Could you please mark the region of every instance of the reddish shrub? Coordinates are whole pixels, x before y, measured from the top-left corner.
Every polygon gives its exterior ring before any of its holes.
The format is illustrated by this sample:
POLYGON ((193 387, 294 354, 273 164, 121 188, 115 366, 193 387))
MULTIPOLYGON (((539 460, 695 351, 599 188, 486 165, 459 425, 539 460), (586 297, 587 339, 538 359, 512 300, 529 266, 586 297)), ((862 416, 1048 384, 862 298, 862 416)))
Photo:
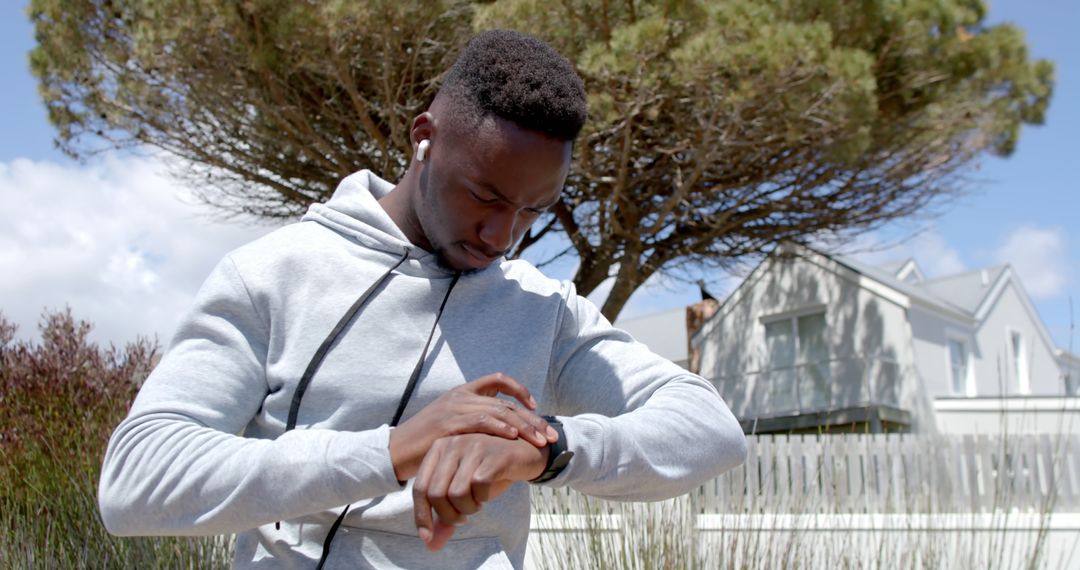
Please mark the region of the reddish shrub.
POLYGON ((156 360, 157 345, 142 337, 119 351, 114 345, 104 350, 88 340, 91 324, 73 319, 70 309, 44 313, 40 325, 41 343, 15 339, 16 327, 0 314, 0 416, 0 449, 8 460, 14 460, 28 444, 42 451, 52 450, 100 455, 111 431, 125 414, 135 393, 156 360))

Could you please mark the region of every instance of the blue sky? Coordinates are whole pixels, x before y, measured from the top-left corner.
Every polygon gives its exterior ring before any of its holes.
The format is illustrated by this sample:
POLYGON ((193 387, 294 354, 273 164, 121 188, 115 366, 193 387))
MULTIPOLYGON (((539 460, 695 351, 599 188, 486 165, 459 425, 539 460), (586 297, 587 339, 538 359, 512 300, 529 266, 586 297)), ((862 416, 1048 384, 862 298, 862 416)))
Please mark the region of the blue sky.
MULTIPOLYGON (((27 54, 35 42, 21 1, 0 4, 0 71, 5 81, 0 93, 0 198, 8 213, 0 223, 0 310, 26 333, 32 332, 43 308, 70 305, 77 316, 95 322, 97 340, 121 343, 139 334, 155 335, 165 343, 202 279, 225 252, 267 231, 266 227, 213 221, 207 211, 194 204, 190 192, 162 173, 160 164, 152 159, 109 154, 85 163, 74 162, 53 148, 52 132, 28 67, 27 54)), ((1080 41, 1075 27, 1080 21, 1080 4, 1074 0, 992 1, 989 22, 1012 21, 1025 30, 1033 56, 1055 61, 1057 83, 1045 126, 1024 128, 1017 153, 1007 159, 987 157, 972 175, 971 191, 934 218, 909 221, 859 241, 852 249, 867 262, 914 256, 929 277, 1004 263, 1013 264, 1057 345, 1070 347, 1070 322, 1078 316, 1080 301, 1080 196, 1076 166, 1080 159, 1080 41), (915 237, 885 251, 860 251, 916 233, 915 237)), ((657 281, 635 294, 623 315, 628 318, 697 301, 695 287, 657 281)), ((732 279, 712 278, 719 293, 731 286, 732 279)), ((555 269, 556 277, 569 277, 568 267, 555 269)), ((1071 339, 1073 352, 1080 352, 1080 339, 1071 339)))

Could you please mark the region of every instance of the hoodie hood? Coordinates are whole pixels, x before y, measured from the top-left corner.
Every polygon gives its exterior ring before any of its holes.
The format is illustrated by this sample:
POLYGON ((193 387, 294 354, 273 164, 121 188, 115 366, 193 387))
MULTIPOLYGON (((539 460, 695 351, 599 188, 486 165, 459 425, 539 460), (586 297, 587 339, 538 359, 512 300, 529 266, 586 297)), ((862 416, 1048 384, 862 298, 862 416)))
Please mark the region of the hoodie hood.
POLYGON ((435 255, 412 243, 377 201, 391 192, 396 186, 365 169, 350 175, 342 180, 328 202, 311 205, 307 213, 302 217, 302 221, 313 221, 367 248, 385 252, 397 257, 407 251, 409 260, 406 264, 409 268, 431 273, 433 277, 445 277, 456 273, 451 269, 443 266, 435 255))

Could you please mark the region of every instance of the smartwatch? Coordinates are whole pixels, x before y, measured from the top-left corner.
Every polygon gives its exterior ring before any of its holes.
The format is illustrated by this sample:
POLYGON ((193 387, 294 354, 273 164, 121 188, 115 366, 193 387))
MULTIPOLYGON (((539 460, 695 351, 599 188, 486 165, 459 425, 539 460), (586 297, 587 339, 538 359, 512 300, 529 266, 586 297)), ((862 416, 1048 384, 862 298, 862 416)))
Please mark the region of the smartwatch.
POLYGON ((558 433, 558 441, 549 444, 549 452, 546 465, 544 471, 537 477, 529 481, 531 483, 543 483, 551 480, 558 476, 567 466, 574 454, 568 447, 563 427, 560 421, 555 416, 542 416, 548 423, 558 433))

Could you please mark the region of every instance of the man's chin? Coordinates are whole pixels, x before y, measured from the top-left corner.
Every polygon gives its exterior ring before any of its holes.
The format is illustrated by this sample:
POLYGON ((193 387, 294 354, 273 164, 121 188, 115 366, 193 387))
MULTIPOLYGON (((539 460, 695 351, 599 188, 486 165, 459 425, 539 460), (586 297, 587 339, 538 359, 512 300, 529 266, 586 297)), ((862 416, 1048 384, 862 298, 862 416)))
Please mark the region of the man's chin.
MULTIPOLYGON (((446 270, 466 274, 477 272, 487 268, 494 261, 480 265, 468 263, 464 260, 468 258, 471 262, 471 257, 463 254, 457 260, 455 256, 449 255, 445 248, 437 246, 434 251, 438 265, 446 270)), ((459 252, 464 250, 458 246, 459 252)))
POLYGON ((491 256, 483 254, 480 250, 463 242, 459 244, 458 249, 462 252, 462 256, 464 263, 469 269, 478 270, 486 268, 498 262, 502 257, 502 255, 497 255, 491 256))

